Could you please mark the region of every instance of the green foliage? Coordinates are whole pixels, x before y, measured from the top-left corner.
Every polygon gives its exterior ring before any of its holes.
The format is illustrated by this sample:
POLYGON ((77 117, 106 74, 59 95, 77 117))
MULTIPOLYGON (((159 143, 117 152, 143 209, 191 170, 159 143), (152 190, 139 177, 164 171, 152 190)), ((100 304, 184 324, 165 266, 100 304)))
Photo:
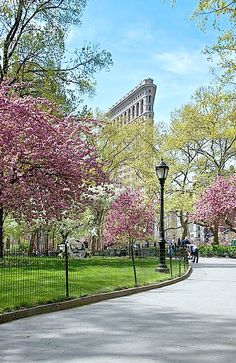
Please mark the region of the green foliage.
POLYGON ((183 229, 183 237, 188 234, 189 213, 193 212, 196 196, 200 194, 214 179, 216 175, 230 175, 234 173, 235 169, 236 143, 236 128, 235 99, 232 93, 227 93, 218 88, 201 88, 195 92, 190 103, 183 106, 172 114, 172 118, 169 131, 165 135, 164 142, 161 147, 161 152, 165 161, 170 165, 170 170, 168 178, 166 182, 166 210, 174 212, 180 218, 180 222, 183 229))
POLYGON ((236 39, 235 32, 236 18, 235 1, 227 0, 199 0, 197 8, 193 14, 193 18, 197 18, 203 28, 207 22, 212 22, 213 26, 219 35, 216 43, 212 46, 207 46, 204 53, 208 55, 208 59, 217 63, 217 67, 214 67, 216 72, 216 68, 220 68, 221 72, 220 80, 225 84, 231 83, 235 84, 236 80, 236 39))
POLYGON ((121 182, 125 185, 144 188, 151 197, 157 188, 157 182, 154 167, 158 151, 155 145, 159 145, 160 132, 159 131, 159 126, 154 125, 153 120, 149 119, 140 118, 135 122, 131 122, 121 126, 104 120, 102 130, 98 138, 98 147, 100 156, 105 166, 106 172, 110 175, 111 180, 121 182))
MULTIPOLYGON (((207 24, 211 23, 218 37, 216 43, 205 48, 204 52, 207 56, 208 60, 212 62, 213 73, 217 82, 220 80, 224 85, 235 85, 236 81, 236 40, 235 31, 236 19, 235 0, 198 0, 196 3, 196 7, 193 11, 191 18, 197 21, 201 29, 205 32, 207 24)), ((176 0, 169 0, 170 4, 173 5, 178 1, 176 0)))
POLYGON ((200 255, 203 257, 223 257, 236 258, 236 247, 226 246, 222 246, 218 245, 216 246, 200 245, 199 248, 200 255))
POLYGON ((205 88, 201 88, 195 92, 191 102, 175 112, 172 117, 171 134, 169 141, 170 147, 178 152, 182 151, 183 159, 183 165, 188 158, 188 167, 192 163, 194 174, 201 174, 202 178, 206 179, 208 174, 211 180, 215 175, 223 174, 230 171, 228 170, 234 159, 236 151, 236 134, 235 101, 233 94, 224 92, 219 89, 205 88))
POLYGON ((26 238, 26 234, 27 228, 26 223, 17 221, 13 218, 11 216, 7 216, 4 221, 4 239, 7 240, 7 239, 10 240, 14 241, 14 243, 20 243, 22 239, 25 240, 26 238))
POLYGON ((25 92, 38 96, 43 96, 48 99, 64 106, 64 111, 70 111, 77 106, 83 94, 88 92, 93 93, 95 85, 94 74, 101 69, 108 69, 112 63, 110 53, 100 49, 98 45, 85 43, 72 54, 66 53, 66 41, 73 27, 78 26, 81 22, 82 13, 86 5, 86 0, 41 0, 31 1, 19 0, 14 3, 10 0, 0 0, 0 20, 1 24, 0 47, 2 54, 2 63, 0 67, 0 79, 8 78, 13 82, 21 81, 30 82, 31 86, 25 92))
POLYGON ((104 220, 109 208, 112 203, 122 191, 124 188, 111 184, 103 183, 105 184, 89 188, 91 193, 90 198, 91 202, 89 207, 85 211, 82 217, 83 219, 83 225, 84 235, 92 239, 92 253, 103 248, 102 240, 103 228, 104 220))

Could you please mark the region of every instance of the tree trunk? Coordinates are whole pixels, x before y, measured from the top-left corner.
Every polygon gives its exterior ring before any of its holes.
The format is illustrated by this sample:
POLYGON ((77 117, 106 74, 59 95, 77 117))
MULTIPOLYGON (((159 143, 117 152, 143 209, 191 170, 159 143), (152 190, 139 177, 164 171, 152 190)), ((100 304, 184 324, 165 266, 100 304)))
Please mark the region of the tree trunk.
POLYGON ((33 250, 34 246, 37 233, 37 230, 33 231, 31 234, 30 243, 28 251, 28 256, 32 256, 33 252, 33 250))
POLYGON ((188 236, 188 214, 186 215, 186 219, 184 219, 183 213, 182 209, 180 212, 180 216, 179 216, 182 228, 183 228, 182 236, 182 240, 185 239, 186 236, 188 236))
POLYGON ((104 210, 102 209, 103 210, 98 210, 96 214, 97 228, 96 246, 96 250, 103 250, 102 235, 102 228, 104 216, 104 210))
POLYGON ((52 234, 52 248, 54 252, 55 250, 55 230, 53 227, 52 234))
POLYGON ((3 225, 4 221, 3 216, 3 207, 0 207, 0 258, 3 258, 4 253, 4 249, 3 234, 3 225))
POLYGON ((36 247, 37 253, 41 252, 40 249, 40 232, 38 229, 36 232, 36 247))
POLYGON ((21 23, 23 12, 24 5, 24 1, 20 0, 19 2, 18 0, 16 15, 15 20, 8 33, 3 43, 3 50, 2 65, 2 69, 1 80, 2 82, 3 78, 7 78, 8 73, 9 69, 9 62, 12 55, 10 51, 9 50, 16 40, 17 33, 19 29, 21 23))
POLYGON ((236 226, 234 226, 226 217, 225 222, 228 227, 229 227, 230 231, 236 233, 236 226))
POLYGON ((102 249, 101 246, 101 236, 100 229, 99 227, 97 231, 96 242, 96 250, 98 251, 102 249))
POLYGON ((214 224, 214 225, 210 227, 210 230, 213 235, 213 245, 219 245, 219 238, 218 231, 219 227, 218 224, 214 224))
POLYGON ((134 278, 135 286, 139 286, 137 285, 137 281, 136 269, 135 262, 134 254, 133 245, 133 241, 131 241, 130 244, 131 255, 132 261, 133 270, 134 274, 134 278))
POLYGON ((45 252, 45 256, 48 256, 49 254, 49 241, 48 230, 44 230, 44 244, 45 248, 44 246, 45 252))
POLYGON ((96 236, 92 236, 91 239, 91 254, 94 255, 95 254, 96 246, 96 236))

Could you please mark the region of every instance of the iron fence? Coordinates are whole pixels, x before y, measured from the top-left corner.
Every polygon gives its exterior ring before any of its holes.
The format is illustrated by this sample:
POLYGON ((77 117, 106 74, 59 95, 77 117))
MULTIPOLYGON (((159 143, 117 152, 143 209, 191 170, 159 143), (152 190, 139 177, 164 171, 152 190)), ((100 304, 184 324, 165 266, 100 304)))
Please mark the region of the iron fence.
MULTIPOLYGON (((105 252, 99 256, 95 256, 82 259, 70 259, 67 252, 62 259, 55 255, 47 256, 39 253, 34 256, 25 256, 20 253, 6 253, 4 258, 0 259, 0 313, 51 302, 60 301, 72 298, 92 295, 102 292, 110 291, 134 286, 134 284, 131 261, 127 253, 116 250, 111 252, 112 257, 107 257, 105 252)), ((158 249, 143 250, 141 254, 136 251, 136 267, 138 284, 143 285, 153 283, 157 274, 154 267, 158 265, 158 249)), ((171 257, 166 251, 166 261, 169 268, 169 273, 162 278, 167 279, 179 276, 187 269, 188 261, 185 250, 180 249, 172 252, 171 257)))

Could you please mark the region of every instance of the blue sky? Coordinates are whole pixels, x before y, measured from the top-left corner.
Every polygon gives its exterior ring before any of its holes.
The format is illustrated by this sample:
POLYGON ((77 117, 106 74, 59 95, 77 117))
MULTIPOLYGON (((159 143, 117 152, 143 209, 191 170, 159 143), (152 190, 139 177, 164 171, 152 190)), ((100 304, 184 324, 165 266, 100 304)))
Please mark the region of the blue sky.
POLYGON ((89 0, 82 19, 82 26, 71 31, 68 43, 69 48, 81 47, 85 40, 92 43, 99 43, 101 48, 111 52, 114 64, 109 72, 102 71, 96 74, 97 87, 96 94, 93 98, 86 98, 85 103, 93 109, 97 107, 105 111, 141 81, 146 78, 153 78, 157 88, 156 100, 154 109, 155 115, 155 121, 163 121, 168 123, 170 119, 170 113, 189 101, 191 96, 198 87, 209 84, 211 78, 210 69, 211 64, 207 62, 206 57, 201 52, 206 45, 213 44, 217 35, 211 26, 203 33, 194 21, 190 20, 190 16, 198 0, 178 0, 174 7, 170 7, 170 1, 156 0, 89 0))

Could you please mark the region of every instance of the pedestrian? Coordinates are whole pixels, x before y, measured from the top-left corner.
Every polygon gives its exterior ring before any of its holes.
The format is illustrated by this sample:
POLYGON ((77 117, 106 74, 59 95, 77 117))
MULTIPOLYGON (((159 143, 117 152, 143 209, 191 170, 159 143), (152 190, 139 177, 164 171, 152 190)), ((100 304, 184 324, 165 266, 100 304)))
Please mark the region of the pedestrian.
POLYGON ((172 247, 175 252, 177 248, 177 244, 174 237, 172 240, 172 247))
POLYGON ((186 248, 188 244, 189 246, 190 242, 187 236, 182 240, 182 241, 181 245, 183 245, 181 246, 186 248))
POLYGON ((194 244, 192 245, 191 246, 192 262, 195 263, 195 262, 198 263, 199 257, 199 251, 198 247, 194 244))
POLYGON ((177 249, 178 250, 179 250, 181 246, 181 240, 179 237, 177 241, 177 247, 176 245, 177 249))
POLYGON ((169 242, 168 243, 168 250, 167 252, 170 258, 172 258, 175 252, 175 246, 173 242, 171 241, 169 242))

